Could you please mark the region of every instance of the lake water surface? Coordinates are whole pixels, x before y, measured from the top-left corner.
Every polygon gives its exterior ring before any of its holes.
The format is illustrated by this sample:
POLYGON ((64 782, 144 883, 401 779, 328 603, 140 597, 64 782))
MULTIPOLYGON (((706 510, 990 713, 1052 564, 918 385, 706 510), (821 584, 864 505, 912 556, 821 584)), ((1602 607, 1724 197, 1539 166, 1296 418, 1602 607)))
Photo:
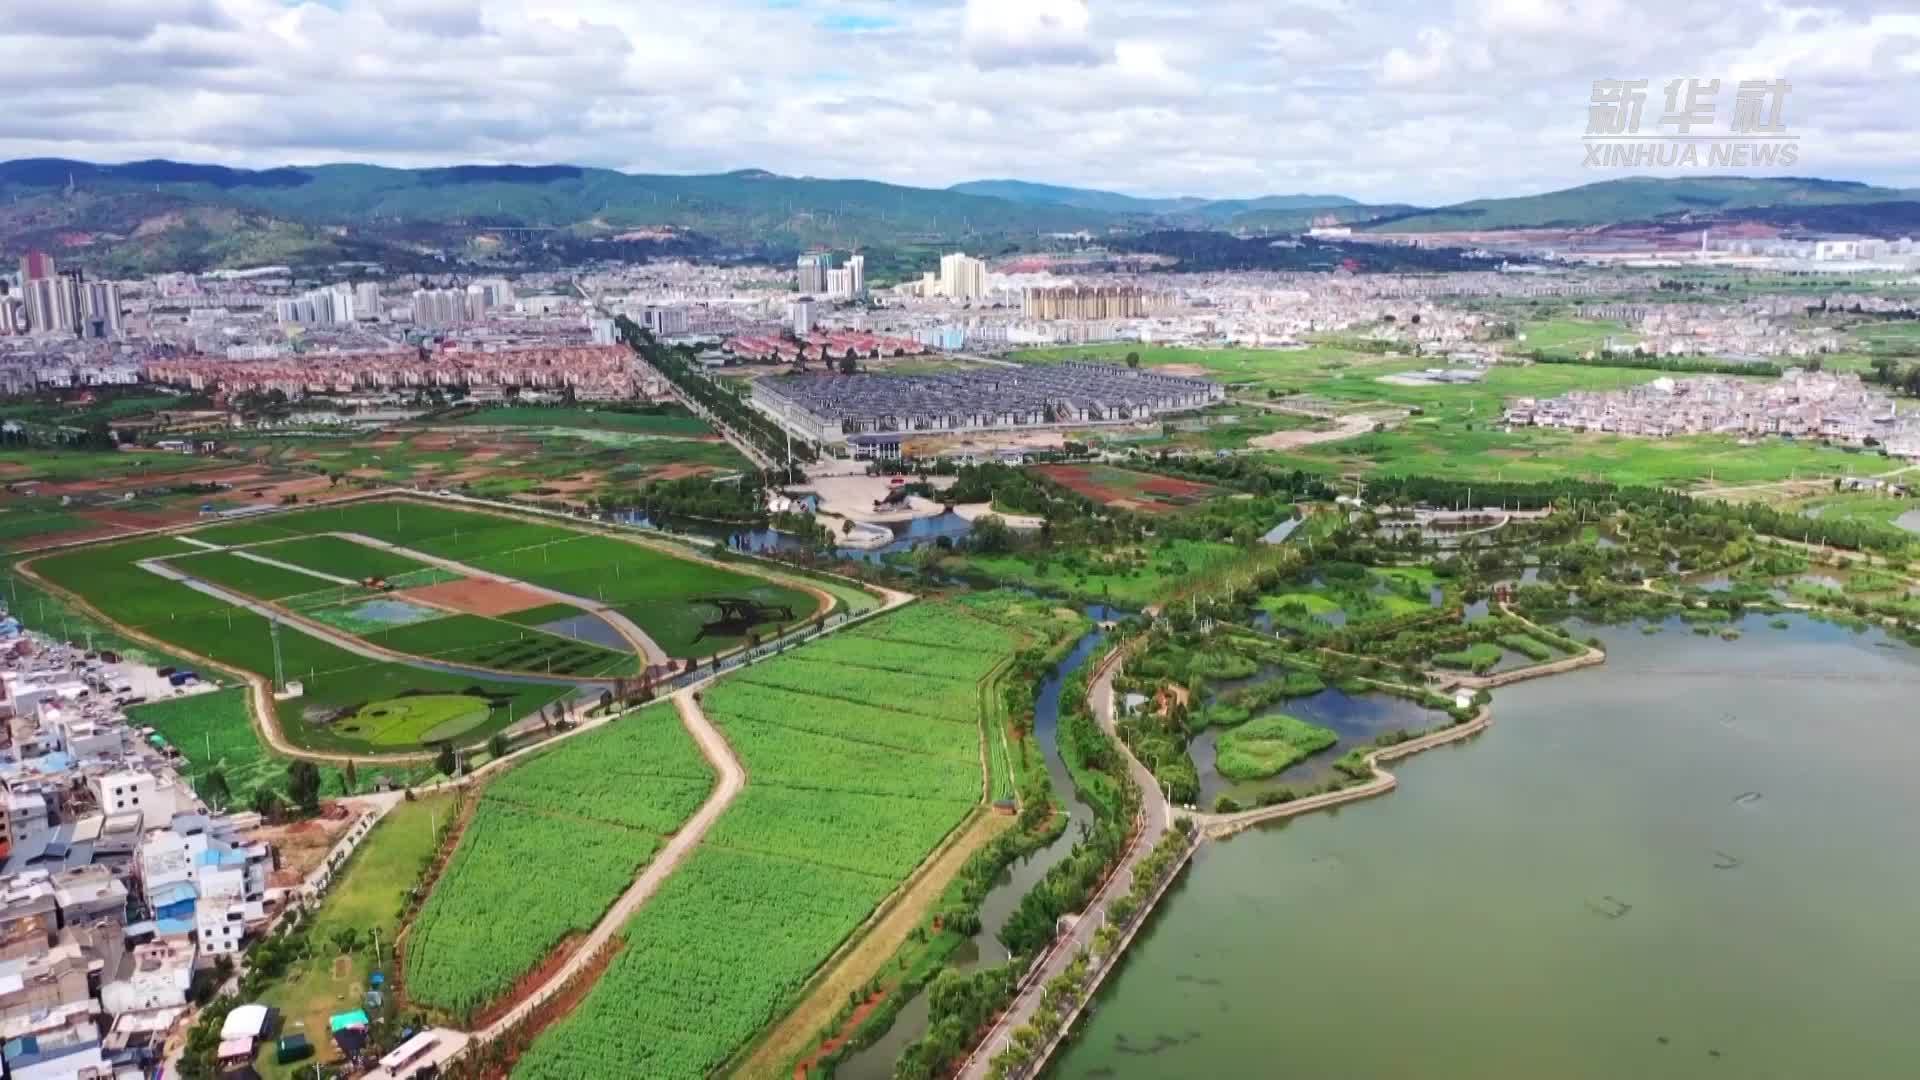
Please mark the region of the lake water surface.
POLYGON ((1920 1074, 1913 1005, 1920 1000, 1920 782, 1920 652, 1795 616, 1786 631, 1750 616, 1737 643, 1696 637, 1674 622, 1662 634, 1574 625, 1576 637, 1599 633, 1612 653, 1608 665, 1496 691, 1494 726, 1482 737, 1394 765, 1403 785, 1392 795, 1206 846, 1127 957, 1052 1075, 1067 1077, 1539 1078, 1908 1077, 1920 1074))

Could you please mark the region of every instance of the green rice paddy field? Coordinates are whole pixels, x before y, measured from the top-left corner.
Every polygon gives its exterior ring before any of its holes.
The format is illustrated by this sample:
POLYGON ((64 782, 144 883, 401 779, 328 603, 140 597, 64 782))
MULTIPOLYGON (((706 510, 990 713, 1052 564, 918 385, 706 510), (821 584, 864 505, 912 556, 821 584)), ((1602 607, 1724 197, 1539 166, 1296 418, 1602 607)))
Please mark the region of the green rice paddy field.
MULTIPOLYGON (((352 553, 334 543, 314 545, 306 538, 326 531, 364 534, 546 586, 599 598, 633 619, 672 654, 691 657, 719 652, 789 619, 781 616, 714 635, 702 632, 714 609, 693 599, 724 594, 787 609, 795 620, 811 618, 819 606, 805 590, 710 564, 684 560, 661 550, 529 520, 400 501, 380 501, 317 509, 211 527, 194 535, 217 545, 296 540, 295 558, 320 559, 335 570, 354 568, 339 560, 352 553)), ((233 552, 192 552, 172 537, 98 545, 39 557, 32 570, 82 597, 117 624, 223 665, 271 677, 276 668, 269 620, 142 569, 140 560, 161 559, 236 591, 297 605, 314 592, 364 600, 380 594, 341 587, 310 575, 245 559, 233 552)), ((304 697, 280 703, 279 720, 291 741, 316 749, 353 752, 418 749, 394 737, 392 726, 353 723, 366 706, 416 693, 471 694, 491 702, 486 719, 463 730, 459 741, 475 742, 566 694, 565 686, 488 679, 363 658, 283 624, 278 633, 284 675, 304 683, 304 697)), ((538 672, 603 677, 635 671, 632 657, 502 620, 471 616, 452 616, 367 634, 392 649, 492 668, 494 660, 538 672), (515 649, 530 640, 546 651, 515 649)), ((422 737, 434 726, 397 729, 422 737)))

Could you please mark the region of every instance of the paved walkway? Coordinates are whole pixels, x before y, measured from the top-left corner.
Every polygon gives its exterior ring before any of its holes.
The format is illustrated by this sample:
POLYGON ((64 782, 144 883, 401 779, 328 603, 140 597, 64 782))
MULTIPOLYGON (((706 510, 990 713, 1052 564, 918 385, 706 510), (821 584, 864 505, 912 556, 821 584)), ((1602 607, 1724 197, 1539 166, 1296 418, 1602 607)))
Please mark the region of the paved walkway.
POLYGON ((681 827, 603 917, 563 965, 516 1006, 487 1027, 474 1033, 469 1046, 490 1041, 526 1018, 594 962, 595 958, 699 843, 747 783, 746 772, 722 735, 704 714, 690 689, 672 697, 684 725, 720 778, 718 784, 698 811, 681 827))
MULTIPOLYGON (((983 1080, 990 1075, 992 1059, 1010 1045, 1014 1031, 1027 1024, 1038 1010, 1046 983, 1066 970, 1081 949, 1091 947, 1094 936, 1107 921, 1107 912, 1112 903, 1130 892, 1134 868, 1169 828, 1172 812, 1152 774, 1130 752, 1122 751, 1140 788, 1142 803, 1136 836, 1122 860, 1087 907, 1028 974, 1022 990, 956 1075, 963 1080, 983 1080)), ((1110 734, 1116 730, 1113 682, 1118 672, 1122 653, 1117 651, 1097 670, 1089 688, 1088 704, 1095 717, 1110 734)), ((1144 911, 1135 918, 1145 919, 1144 911)))
POLYGON ((1262 822, 1282 819, 1376 797, 1397 788, 1397 777, 1381 767, 1382 763, 1402 758, 1477 735, 1491 724, 1491 707, 1482 707, 1473 719, 1399 744, 1374 750, 1365 757, 1376 776, 1366 783, 1281 804, 1228 814, 1196 813, 1191 815, 1208 838, 1225 836, 1262 822))
POLYGON ((350 587, 359 586, 361 582, 275 559, 244 549, 233 549, 229 553, 253 562, 274 567, 307 576, 336 585, 350 587))

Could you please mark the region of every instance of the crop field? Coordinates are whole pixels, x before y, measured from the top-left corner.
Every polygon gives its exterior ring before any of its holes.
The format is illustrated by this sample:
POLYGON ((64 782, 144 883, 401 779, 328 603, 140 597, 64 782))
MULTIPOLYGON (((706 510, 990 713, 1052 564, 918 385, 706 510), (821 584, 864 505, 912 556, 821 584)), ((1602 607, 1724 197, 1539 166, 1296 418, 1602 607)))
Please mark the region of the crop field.
MULTIPOLYGON (((588 677, 638 674, 639 662, 635 656, 522 626, 510 621, 465 614, 452 614, 364 634, 365 640, 393 651, 454 663, 469 664, 498 670, 539 672, 588 677)), ((571 614, 580 614, 579 609, 568 609, 571 614)))
POLYGON ((434 424, 551 427, 617 431, 688 437, 717 437, 711 427, 681 406, 655 406, 645 411, 535 406, 507 406, 478 409, 454 418, 435 419, 434 424))
POLYGON ((413 1001, 463 1017, 501 997, 569 935, 588 930, 710 791, 713 775, 669 703, 658 703, 535 755, 487 785, 474 816, 411 931, 404 954, 407 996, 413 1001))
MULTIPOLYGON (((827 600, 813 591, 643 545, 531 520, 402 501, 345 504, 211 526, 192 535, 230 550, 204 551, 173 537, 150 537, 53 553, 33 560, 33 570, 85 599, 121 628, 151 635, 169 647, 264 676, 274 675, 274 651, 267 619, 137 566, 154 559, 232 591, 275 602, 397 652, 485 668, 563 677, 606 678, 638 672, 634 655, 536 629, 580 610, 537 602, 529 610, 539 622, 452 613, 428 621, 398 596, 328 580, 396 570, 404 581, 449 576, 400 554, 356 544, 349 535, 365 536, 606 603, 627 615, 674 656, 708 656, 823 612, 827 600), (742 601, 746 615, 728 622, 710 597, 742 601), (243 552, 313 569, 312 573, 242 557, 243 552)), ((364 707, 413 693, 468 694, 491 702, 488 719, 461 737, 477 740, 570 692, 566 686, 497 681, 361 657, 283 622, 278 633, 285 677, 303 681, 306 696, 279 704, 280 721, 293 742, 323 750, 410 749, 383 733, 432 729, 367 722, 364 707)))
MULTIPOLYGON (((200 579, 255 598, 285 603, 289 608, 353 634, 381 648, 413 656, 504 671, 572 675, 589 678, 638 673, 639 661, 635 656, 493 618, 418 608, 418 615, 387 625, 361 614, 362 604, 379 594, 357 586, 341 586, 310 574, 247 558, 247 554, 278 551, 285 543, 234 551, 213 552, 168 559, 168 564, 200 579)), ((287 544, 325 543, 320 551, 337 562, 351 558, 350 548, 393 559, 385 565, 416 568, 401 573, 445 574, 422 564, 339 538, 320 536, 287 544)), ((366 606, 393 605, 393 601, 373 600, 366 606)))
MULTIPOLYGON (((34 561, 33 569, 54 584, 79 594, 119 627, 151 635, 173 648, 235 668, 268 676, 275 672, 273 634, 267 619, 141 569, 136 560, 177 554, 178 544, 166 538, 150 538, 47 555, 34 561)), ((560 686, 493 682, 360 657, 284 624, 278 631, 280 657, 288 678, 304 682, 305 696, 279 703, 279 718, 291 741, 314 749, 364 751, 375 745, 362 734, 334 729, 334 721, 357 713, 363 706, 411 692, 478 693, 493 702, 487 722, 472 732, 476 740, 559 698, 567 689, 560 686)))
POLYGON ((1074 492, 1102 505, 1148 513, 1168 513, 1220 494, 1219 489, 1208 485, 1171 477, 1135 472, 1106 465, 1045 465, 1036 467, 1035 471, 1074 492))
POLYGON ((357 581, 372 577, 388 579, 434 572, 428 565, 389 551, 375 548, 340 537, 316 535, 249 548, 251 553, 333 576, 357 581))
MULTIPOLYGON (((322 591, 337 593, 342 587, 337 583, 312 574, 246 558, 237 553, 222 551, 168 558, 167 563, 200 580, 260 599, 277 601, 322 591)), ((341 595, 341 599, 372 594, 368 592, 351 590, 341 595)))
POLYGON ((322 486, 338 481, 447 488, 492 498, 562 499, 577 502, 649 481, 741 471, 751 463, 697 419, 676 409, 650 414, 576 408, 509 406, 357 436, 326 432, 247 437, 230 441, 227 453, 261 465, 294 469, 324 477, 322 486))
POLYGON ((1638 338, 1623 324, 1616 322, 1559 318, 1524 322, 1517 328, 1526 340, 1517 344, 1524 350, 1576 355, 1599 350, 1610 337, 1630 344, 1638 338))
POLYGON ((202 518, 202 509, 228 510, 243 506, 272 505, 287 493, 310 498, 328 488, 322 479, 177 454, 0 449, 0 549, 16 551, 125 535, 136 531, 191 523, 202 518))
MULTIPOLYGON (((231 687, 223 690, 137 705, 128 710, 129 719, 137 725, 153 727, 158 735, 187 758, 181 774, 204 798, 207 775, 217 770, 225 780, 230 794, 227 806, 247 807, 255 790, 266 788, 285 793, 288 761, 274 753, 261 742, 251 720, 244 687, 231 687)), ((327 794, 374 791, 383 778, 400 787, 426 780, 432 769, 422 766, 362 766, 355 771, 355 785, 349 790, 344 773, 332 765, 321 765, 321 790, 327 794)))
MULTIPOLYGON (((264 539, 258 528, 273 528, 280 539, 330 532, 358 534, 608 605, 632 619, 670 655, 680 657, 709 656, 740 644, 752 633, 764 633, 786 623, 808 619, 821 610, 822 602, 805 590, 707 562, 680 557, 650 546, 535 521, 406 501, 357 504, 275 516, 271 521, 249 522, 246 536, 264 539), (769 609, 768 616, 745 624, 722 623, 715 607, 697 601, 710 595, 744 599, 769 609)), ((202 534, 212 542, 241 542, 221 535, 218 527, 202 534)))
POLYGON ((702 844, 625 929, 626 945, 579 1007, 540 1036, 519 1063, 515 1076, 539 1080, 615 1074, 694 1078, 706 1076, 791 1005, 810 975, 982 799, 979 706, 952 699, 937 717, 790 689, 789 669, 806 668, 813 686, 869 702, 881 693, 862 681, 918 670, 941 683, 985 679, 1018 642, 1016 633, 971 614, 962 603, 914 605, 828 639, 837 649, 832 659, 805 660, 815 644, 759 665, 704 692, 703 705, 747 765, 749 784, 702 844))

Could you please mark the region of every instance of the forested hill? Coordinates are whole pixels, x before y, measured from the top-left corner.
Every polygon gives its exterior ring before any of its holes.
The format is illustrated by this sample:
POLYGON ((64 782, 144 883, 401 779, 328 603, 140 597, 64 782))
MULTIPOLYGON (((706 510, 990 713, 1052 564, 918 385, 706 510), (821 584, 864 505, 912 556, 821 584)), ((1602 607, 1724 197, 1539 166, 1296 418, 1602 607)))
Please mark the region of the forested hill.
POLYGON ((1600 226, 1653 221, 1677 215, 1719 215, 1761 210, 1770 219, 1791 220, 1795 211, 1804 210, 1817 217, 1819 208, 1841 206, 1861 208, 1916 200, 1915 191, 1877 187, 1858 182, 1803 178, 1711 176, 1695 178, 1628 177, 1525 197, 1480 199, 1433 209, 1410 209, 1372 223, 1369 229, 1388 232, 1416 232, 1600 226))
POLYGON ((570 166, 465 166, 411 170, 353 164, 250 170, 162 161, 106 165, 56 159, 29 159, 0 163, 0 198, 149 196, 161 210, 183 203, 262 213, 290 222, 337 225, 411 223, 610 230, 671 226, 731 242, 864 244, 918 237, 960 238, 1105 228, 1115 220, 1112 214, 1081 208, 858 180, 798 179, 754 169, 707 175, 649 175, 570 166))

